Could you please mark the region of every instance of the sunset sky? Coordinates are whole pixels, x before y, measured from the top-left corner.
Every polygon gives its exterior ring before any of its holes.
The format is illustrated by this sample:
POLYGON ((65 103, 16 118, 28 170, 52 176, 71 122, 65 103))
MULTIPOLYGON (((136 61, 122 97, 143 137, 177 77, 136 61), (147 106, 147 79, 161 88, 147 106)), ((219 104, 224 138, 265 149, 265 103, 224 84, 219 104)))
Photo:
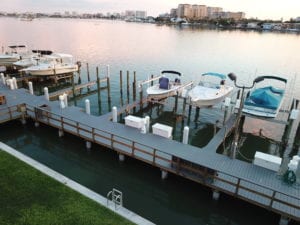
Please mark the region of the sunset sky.
POLYGON ((275 0, 228 0, 224 1, 218 0, 38 0, 1 0, 1 11, 14 12, 23 12, 27 11, 40 12, 56 12, 54 11, 62 12, 67 11, 88 12, 100 12, 104 13, 109 12, 121 12, 127 10, 142 10, 147 11, 148 15, 156 16, 161 13, 169 12, 171 8, 176 8, 180 3, 197 4, 201 4, 209 6, 217 6, 222 7, 224 11, 241 11, 245 12, 247 18, 253 17, 257 17, 261 19, 279 19, 283 18, 287 20, 291 18, 295 18, 300 16, 300 0, 287 0, 283 1, 275 0))

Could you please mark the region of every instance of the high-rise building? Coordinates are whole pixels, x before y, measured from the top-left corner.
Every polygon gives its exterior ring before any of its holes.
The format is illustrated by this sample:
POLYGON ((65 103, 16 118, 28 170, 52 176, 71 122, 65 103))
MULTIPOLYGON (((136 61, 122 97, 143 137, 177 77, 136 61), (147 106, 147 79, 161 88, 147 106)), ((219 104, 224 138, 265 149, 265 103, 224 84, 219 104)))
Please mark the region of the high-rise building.
POLYGON ((189 4, 179 4, 178 7, 177 13, 177 17, 182 18, 192 18, 193 16, 193 10, 191 5, 189 4))
POLYGON ((202 19, 206 17, 207 17, 207 7, 204 5, 194 5, 192 6, 193 12, 193 18, 196 19, 202 19))

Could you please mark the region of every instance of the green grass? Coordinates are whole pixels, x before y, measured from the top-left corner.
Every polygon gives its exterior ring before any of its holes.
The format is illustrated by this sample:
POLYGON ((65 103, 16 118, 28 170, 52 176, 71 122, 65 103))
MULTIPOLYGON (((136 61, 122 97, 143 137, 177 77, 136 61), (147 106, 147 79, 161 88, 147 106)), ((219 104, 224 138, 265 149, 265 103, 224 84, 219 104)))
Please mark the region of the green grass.
POLYGON ((85 225, 110 224, 114 225, 119 224, 132 224, 132 223, 95 202, 78 193, 49 177, 36 170, 23 162, 0 150, 0 225, 8 224, 37 225, 85 225))

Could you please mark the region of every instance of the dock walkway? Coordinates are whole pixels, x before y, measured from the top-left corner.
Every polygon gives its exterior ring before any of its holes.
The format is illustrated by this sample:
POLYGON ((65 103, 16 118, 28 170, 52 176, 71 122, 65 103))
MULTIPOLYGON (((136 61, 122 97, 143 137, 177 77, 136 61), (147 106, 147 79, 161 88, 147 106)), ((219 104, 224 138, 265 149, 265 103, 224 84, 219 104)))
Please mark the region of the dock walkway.
POLYGON ((83 109, 72 106, 61 110, 57 101, 49 102, 45 100, 43 96, 39 96, 30 95, 27 90, 22 89, 14 90, 8 90, 5 86, 0 86, 0 93, 4 93, 7 99, 7 104, 0 106, 0 123, 10 120, 26 116, 31 118, 37 122, 43 123, 56 128, 62 131, 70 133, 83 139, 109 148, 116 151, 120 154, 128 156, 150 164, 161 169, 195 181, 212 188, 215 191, 223 192, 243 200, 262 207, 277 213, 284 217, 300 221, 300 187, 286 185, 275 172, 261 167, 222 155, 216 153, 216 149, 222 142, 225 134, 234 122, 234 116, 230 118, 225 126, 227 128, 221 129, 205 148, 200 148, 188 145, 152 134, 143 134, 137 129, 109 121, 107 114, 102 116, 95 116, 86 114, 83 109))

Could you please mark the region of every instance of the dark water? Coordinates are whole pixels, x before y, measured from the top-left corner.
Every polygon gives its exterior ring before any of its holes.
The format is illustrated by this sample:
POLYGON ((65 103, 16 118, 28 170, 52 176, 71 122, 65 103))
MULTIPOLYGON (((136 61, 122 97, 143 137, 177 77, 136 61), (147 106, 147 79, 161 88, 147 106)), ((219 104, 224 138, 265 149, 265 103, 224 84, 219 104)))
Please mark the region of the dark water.
POLYGON ((80 183, 105 196, 112 188, 116 188, 122 191, 124 196, 124 205, 135 212, 146 218, 158 224, 175 224, 204 225, 237 224, 241 225, 262 224, 270 225, 277 224, 279 217, 277 215, 255 206, 236 200, 223 194, 218 202, 212 200, 212 194, 210 190, 196 183, 170 175, 167 180, 161 180, 159 170, 150 166, 132 159, 126 158, 125 162, 119 162, 117 156, 113 151, 97 146, 93 146, 91 151, 86 151, 84 141, 67 134, 62 138, 58 137, 57 130, 48 127, 42 126, 35 128, 32 122, 23 126, 18 121, 0 125, 1 131, 1 140, 16 149, 80 183))
MULTIPOLYGON (((99 20, 71 20, 43 19, 26 22, 9 18, 0 18, 0 29, 6 31, 1 34, 0 44, 4 46, 12 44, 25 44, 34 49, 45 49, 73 54, 76 59, 82 62, 81 78, 83 82, 87 80, 86 63, 90 65, 91 79, 95 79, 95 67, 99 65, 101 78, 106 75, 106 65, 110 65, 111 76, 112 106, 120 106, 119 71, 130 71, 130 79, 132 83, 133 70, 137 72, 137 80, 144 80, 152 74, 157 75, 161 70, 168 69, 177 70, 183 73, 183 81, 197 80, 201 73, 211 71, 224 73, 235 72, 238 76, 238 83, 248 85, 257 75, 278 75, 288 78, 290 90, 289 95, 299 97, 299 67, 300 35, 233 31, 181 29, 172 27, 99 20)), ((237 224, 241 225, 260 224, 277 224, 279 216, 244 202, 237 201, 223 194, 218 202, 211 200, 211 191, 195 183, 171 175, 167 180, 160 180, 160 170, 128 158, 124 163, 118 162, 116 153, 98 146, 93 146, 92 151, 87 152, 83 141, 67 134, 62 138, 58 138, 57 130, 43 126, 36 128, 30 123, 24 126, 17 122, 0 125, 0 140, 67 176, 105 196, 112 188, 119 188, 124 194, 124 203, 126 207, 158 224, 216 224, 237 224)), ((181 142, 183 126, 190 126, 190 144, 201 147, 205 146, 213 135, 215 122, 222 123, 225 112, 220 105, 210 109, 201 109, 198 115, 193 108, 191 117, 180 118, 173 114, 174 99, 169 99, 165 106, 155 107, 137 114, 141 116, 150 115, 152 123, 159 122, 173 127, 173 138, 181 142)), ((256 151, 268 152, 280 156, 277 144, 257 134, 257 128, 263 125, 263 120, 247 121, 244 128, 243 143, 237 158, 251 162, 256 151)), ((89 96, 94 115, 107 113, 110 109, 106 101, 107 93, 103 91, 101 113, 97 107, 97 94, 89 96)), ((262 132, 266 135, 280 140, 282 129, 270 129, 267 125, 262 132)), ((78 107, 83 107, 85 98, 78 99, 78 107)), ((227 154, 226 146, 217 150, 221 154, 227 154)), ((126 101, 125 76, 124 77, 124 105, 126 101)), ((182 102, 179 103, 178 113, 182 113, 182 102)))

